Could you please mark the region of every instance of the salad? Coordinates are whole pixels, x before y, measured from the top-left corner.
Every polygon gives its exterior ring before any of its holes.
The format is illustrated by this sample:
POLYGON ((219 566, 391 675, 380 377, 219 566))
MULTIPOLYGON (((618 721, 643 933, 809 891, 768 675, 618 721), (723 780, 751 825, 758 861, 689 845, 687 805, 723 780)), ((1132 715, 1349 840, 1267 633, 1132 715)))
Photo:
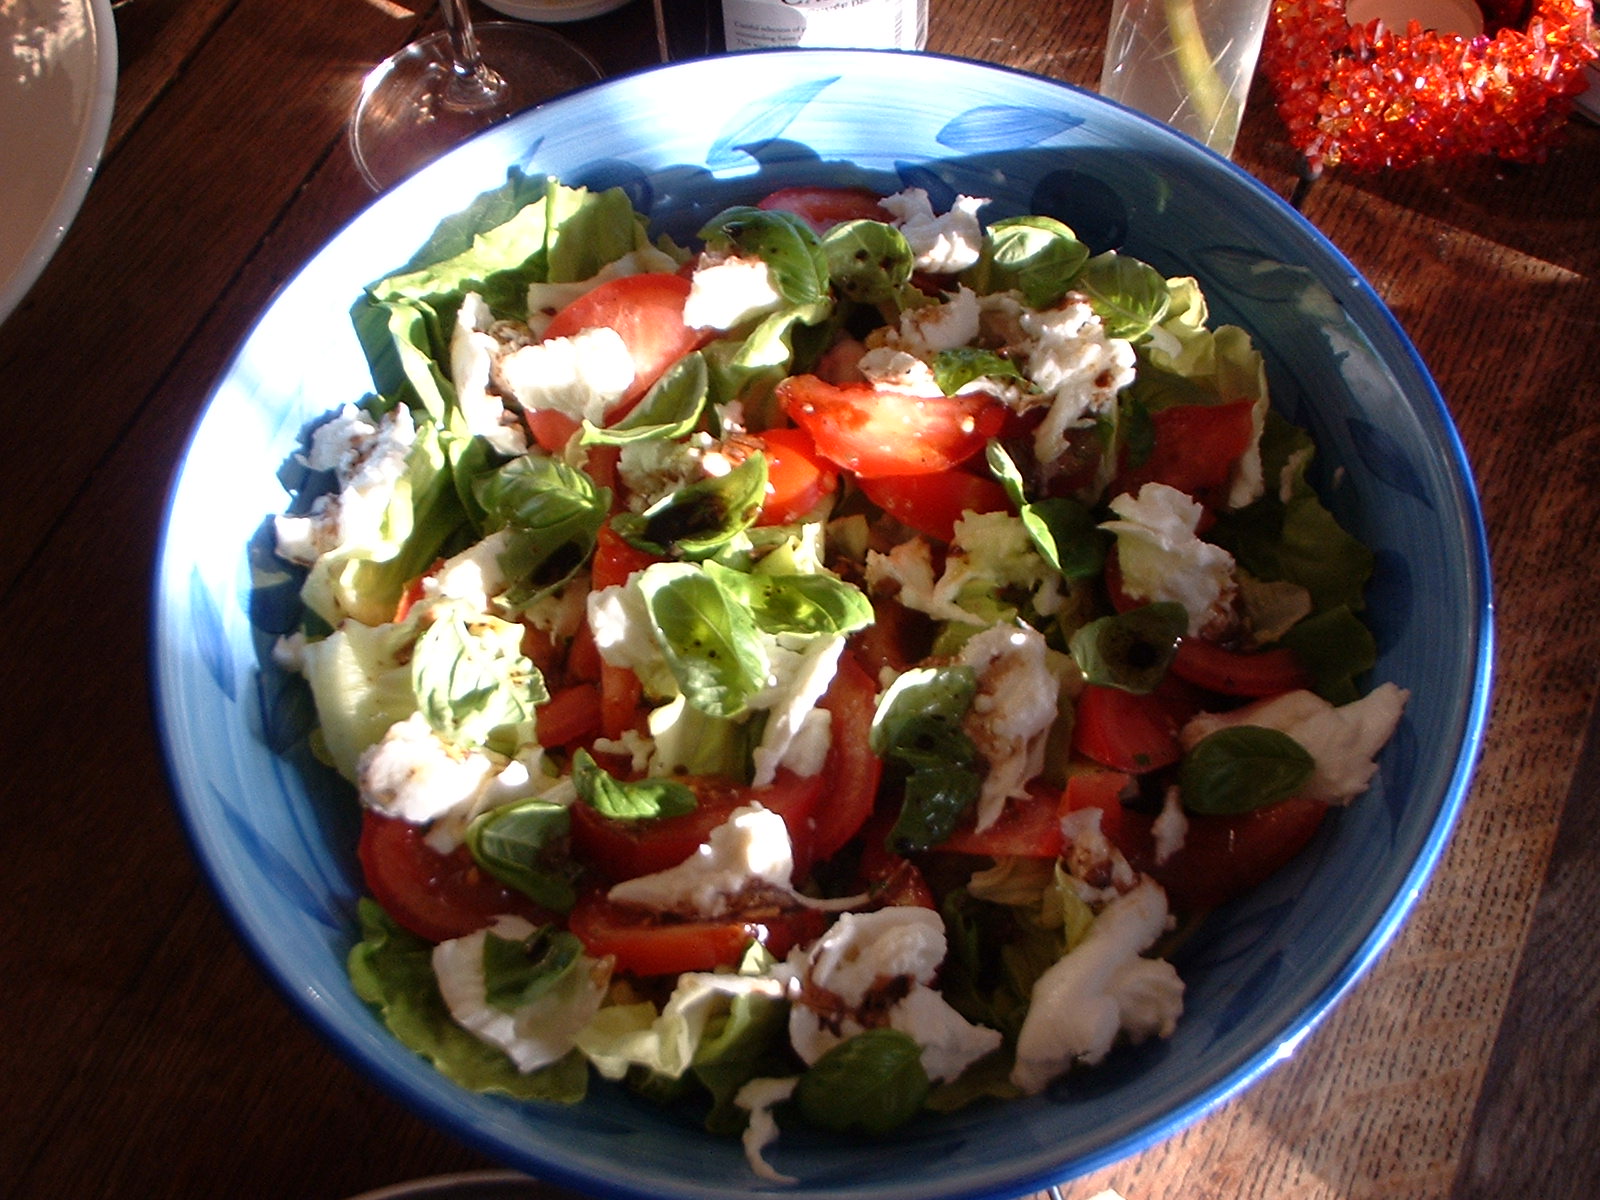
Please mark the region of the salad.
POLYGON ((1339 526, 1308 481, 1312 442, 1270 409, 1262 360, 1242 329, 1212 326, 1198 285, 1112 251, 1097 254, 1045 215, 982 220, 986 200, 964 196, 938 214, 924 191, 791 188, 714 216, 688 247, 653 233, 626 197, 513 174, 354 303, 376 390, 315 424, 285 474, 292 498, 274 522, 278 557, 302 571, 303 624, 273 654, 310 687, 318 756, 348 782, 360 806, 361 936, 348 958, 352 983, 398 1037, 463 1086, 551 1102, 580 1101, 594 1073, 698 1114, 711 1130, 743 1137, 753 1171, 781 1180, 765 1149, 785 1122, 877 1135, 930 1110, 1039 1093, 1068 1071, 1100 1065, 1119 1043, 1169 1036, 1182 1015, 1184 983, 1164 954, 1204 913, 1255 886, 1302 850, 1329 810, 1362 794, 1408 697, 1392 684, 1360 687, 1376 656, 1359 611, 1373 556, 1339 526))

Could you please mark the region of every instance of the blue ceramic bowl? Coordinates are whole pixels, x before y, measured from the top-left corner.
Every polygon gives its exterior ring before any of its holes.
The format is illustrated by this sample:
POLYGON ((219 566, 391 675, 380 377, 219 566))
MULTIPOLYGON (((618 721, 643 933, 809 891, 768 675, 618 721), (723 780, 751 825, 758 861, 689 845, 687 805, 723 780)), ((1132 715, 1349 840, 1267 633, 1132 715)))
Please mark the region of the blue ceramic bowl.
POLYGON ((494 128, 374 203, 315 257, 267 309, 210 398, 175 481, 155 585, 154 692, 177 801, 197 854, 242 936, 291 1003, 355 1065, 429 1119, 510 1165, 589 1194, 662 1198, 734 1197, 772 1191, 792 1196, 895 1200, 1014 1196, 1104 1165, 1176 1132, 1281 1060, 1372 961, 1402 920, 1439 856, 1468 784, 1486 714, 1491 660, 1491 601, 1484 534, 1464 452, 1433 383, 1398 325, 1349 262, 1294 211, 1235 167, 1154 122, 1063 84, 974 62, 888 52, 787 51, 718 57, 605 82, 494 128), (353 804, 292 751, 306 716, 263 655, 287 617, 282 582, 259 534, 286 499, 275 475, 307 421, 366 392, 370 378, 345 314, 362 285, 404 262, 441 219, 501 182, 510 166, 593 187, 621 185, 662 230, 687 237, 713 212, 785 185, 819 182, 926 188, 941 208, 959 193, 992 198, 986 217, 1036 211, 1061 217, 1097 250, 1117 246, 1167 272, 1198 277, 1217 320, 1246 326, 1266 355, 1276 406, 1316 437, 1320 480, 1336 514, 1378 554, 1369 614, 1380 648, 1375 678, 1408 687, 1413 697, 1371 792, 1330 819, 1304 856, 1245 901, 1217 914, 1176 960, 1188 984, 1187 1011, 1173 1039, 1115 1052, 1099 1070, 1069 1076, 1039 1098, 925 1118, 873 1145, 787 1133, 770 1152, 775 1167, 801 1180, 788 1188, 758 1182, 735 1141, 716 1140, 679 1116, 603 1084, 575 1109, 521 1104, 461 1091, 396 1042, 352 992, 344 972, 358 890, 353 804))

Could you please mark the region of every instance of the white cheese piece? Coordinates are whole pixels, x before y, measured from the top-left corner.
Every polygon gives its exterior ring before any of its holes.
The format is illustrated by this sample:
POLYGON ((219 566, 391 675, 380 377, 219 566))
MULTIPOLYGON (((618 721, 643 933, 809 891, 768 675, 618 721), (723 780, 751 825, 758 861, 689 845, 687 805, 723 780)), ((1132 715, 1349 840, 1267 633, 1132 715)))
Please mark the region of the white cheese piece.
POLYGON ((318 498, 308 516, 278 516, 274 522, 279 556, 307 567, 334 549, 382 548, 388 539, 387 520, 396 489, 405 476, 406 460, 415 441, 415 427, 409 407, 399 404, 375 423, 354 405, 346 405, 313 433, 305 461, 314 470, 333 471, 338 489, 318 498))
POLYGON ((527 440, 520 423, 510 418, 502 400, 489 390, 494 364, 500 344, 490 331, 495 318, 479 292, 467 292, 459 308, 450 346, 450 369, 457 400, 469 433, 482 436, 498 451, 509 456, 526 452, 527 440))
POLYGON ((1165 892, 1147 879, 1106 906, 1094 920, 1083 940, 1034 982, 1029 1009, 1019 1036, 1012 1082, 1028 1094, 1035 1094, 1075 1064, 1093 1065, 1101 1061, 1121 1034, 1135 1041, 1151 1036, 1170 1036, 1182 1009, 1183 983, 1168 961, 1140 957, 1169 924, 1165 892))
POLYGON ((762 258, 734 255, 715 260, 704 259, 691 276, 691 288, 683 312, 683 323, 692 329, 729 330, 751 319, 777 310, 783 303, 783 298, 776 290, 770 268, 762 258))
POLYGON ((771 1112, 772 1107, 790 1098, 799 1082, 799 1076, 783 1078, 756 1078, 742 1085, 734 1096, 734 1105, 749 1112, 749 1118, 742 1135, 742 1143, 748 1164, 759 1178, 779 1184, 792 1184, 798 1182, 797 1178, 780 1173, 765 1160, 764 1151, 778 1136, 778 1128, 771 1112))
POLYGON ((431 599, 460 600, 479 612, 490 612, 490 599, 505 590, 509 582, 499 564, 499 557, 509 546, 512 537, 508 528, 493 533, 447 560, 438 571, 424 580, 424 595, 431 599))
POLYGON ((955 274, 975 264, 981 256, 984 236, 977 214, 990 200, 958 195, 949 213, 939 216, 934 214, 927 192, 920 188, 910 188, 885 198, 880 202, 905 237, 915 257, 915 268, 932 273, 955 274))
POLYGON ((804 1061, 811 1064, 836 1045, 868 1027, 861 1019, 861 1009, 875 1006, 887 987, 905 993, 885 1010, 877 1007, 871 1022, 905 1032, 922 1046, 922 1063, 932 1081, 954 1079, 975 1061, 1000 1046, 1000 1031, 966 1022, 930 985, 947 952, 944 925, 938 914, 920 907, 896 906, 870 912, 846 913, 809 949, 792 950, 788 964, 798 974, 791 1004, 789 1029, 792 1045, 804 1061), (812 1003, 822 997, 822 1008, 812 1003))
POLYGON ((1377 768, 1374 758, 1393 734, 1410 693, 1386 681, 1358 700, 1338 707, 1308 691, 1295 691, 1220 714, 1202 714, 1190 720, 1180 732, 1180 741, 1187 751, 1213 731, 1245 724, 1278 730, 1292 738, 1308 751, 1314 760, 1314 772, 1298 796, 1343 805, 1367 789, 1377 768))
POLYGON ((1050 408, 1034 435, 1035 455, 1041 464, 1054 463, 1064 452, 1069 431, 1115 406, 1117 393, 1134 381, 1136 359, 1130 342, 1109 336, 1085 297, 1071 295, 1056 308, 1041 312, 1023 309, 1020 316, 1021 328, 1029 340, 1025 345, 1025 375, 1049 397, 1050 408))
POLYGON ((1182 806, 1180 789, 1174 786, 1168 788, 1164 796, 1162 810, 1153 823, 1152 830, 1155 841, 1154 849, 1156 862, 1161 864, 1166 862, 1184 846, 1188 829, 1188 819, 1182 806))
POLYGON ((577 420, 588 420, 598 426, 635 380, 634 364, 625 342, 615 330, 601 325, 566 337, 553 338, 519 348, 504 356, 499 363, 501 376, 522 408, 533 410, 555 410, 577 420))
POLYGON ((960 662, 973 668, 978 678, 977 692, 961 727, 987 761, 976 813, 976 828, 982 832, 999 818, 1007 801, 1028 796, 1027 784, 1043 770, 1048 735, 1057 718, 1062 666, 1051 667, 1049 649, 1039 631, 1020 623, 1014 626, 996 625, 973 636, 961 649, 960 662))
POLYGON ((392 725, 379 742, 369 748, 360 756, 357 779, 361 802, 376 811, 420 825, 438 820, 457 810, 470 807, 490 778, 504 766, 505 760, 481 750, 462 751, 449 746, 440 738, 420 712, 392 725))
MULTIPOLYGON (((769 711, 759 745, 753 750, 754 774, 751 782, 758 787, 772 782, 779 767, 783 766, 814 712, 822 718, 824 735, 828 727, 828 713, 817 710, 816 706, 833 681, 846 638, 842 634, 803 639, 799 648, 792 648, 782 636, 768 640, 769 675, 766 688, 749 699, 750 708, 769 711)), ((810 739, 798 748, 812 770, 803 771, 790 767, 803 776, 815 774, 822 764, 815 760, 816 721, 812 721, 810 739)))
POLYGON ((728 915, 735 899, 750 888, 761 886, 784 893, 792 893, 793 849, 783 817, 756 804, 740 807, 710 833, 708 840, 678 866, 619 883, 611 888, 607 897, 614 902, 638 905, 657 911, 712 918, 728 915))
POLYGON ((870 550, 866 556, 865 577, 868 588, 874 590, 885 584, 895 585, 899 601, 904 606, 943 620, 971 621, 971 614, 957 604, 956 599, 971 573, 964 559, 959 556, 948 557, 944 569, 936 580, 934 576, 930 543, 919 537, 897 544, 886 554, 870 550))
POLYGON ((1177 602, 1189 615, 1188 633, 1195 636, 1212 621, 1225 619, 1236 589, 1233 557, 1224 549, 1200 539, 1196 533, 1203 510, 1190 496, 1165 484, 1146 483, 1136 497, 1125 493, 1111 500, 1110 506, 1120 519, 1102 523, 1100 527, 1115 534, 1123 590, 1133 599, 1151 602, 1177 602))
MULTIPOLYGON (((573 1048, 578 1032, 588 1025, 603 1001, 612 970, 611 959, 582 959, 560 985, 545 992, 537 1000, 509 1012, 487 1003, 483 955, 487 932, 481 930, 464 937, 441 942, 432 950, 432 963, 441 994, 455 1022, 480 1039, 504 1050, 522 1073, 531 1072, 558 1060, 573 1048)), ((503 916, 490 927, 497 936, 513 940, 523 940, 534 932, 534 927, 519 917, 503 916)))

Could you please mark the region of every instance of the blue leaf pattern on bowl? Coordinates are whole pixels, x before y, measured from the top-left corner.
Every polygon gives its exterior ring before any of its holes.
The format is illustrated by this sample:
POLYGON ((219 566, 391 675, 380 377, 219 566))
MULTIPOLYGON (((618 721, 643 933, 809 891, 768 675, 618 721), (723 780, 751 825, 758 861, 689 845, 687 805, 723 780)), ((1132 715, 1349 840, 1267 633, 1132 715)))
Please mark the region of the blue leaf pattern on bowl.
POLYGON ((1004 148, 1016 148, 1038 145, 1085 123, 1082 117, 1071 114, 1038 108, 1003 105, 976 107, 947 122, 935 136, 939 144, 960 152, 991 152, 1004 148))
POLYGON ((1300 301, 1310 287, 1324 290, 1307 268, 1288 265, 1248 248, 1221 245, 1199 249, 1196 255, 1208 273, 1227 289, 1251 298, 1271 303, 1295 304, 1300 301))
POLYGON ((1403 450, 1389 434, 1364 419, 1353 417, 1347 421, 1347 428, 1359 457, 1375 476, 1395 489, 1413 497, 1431 509, 1433 505, 1425 489, 1413 470, 1403 450))
POLYGON ((213 783, 213 802, 226 821, 234 837, 248 852, 248 860, 258 864, 262 872, 271 882, 276 892, 293 903, 304 914, 336 934, 344 932, 348 923, 348 915, 324 902, 325 888, 309 882, 250 821, 237 811, 213 783))
POLYGON ((1414 726, 1410 717, 1402 716, 1397 728, 1382 753, 1382 784, 1390 821, 1390 841, 1394 841, 1411 797, 1418 745, 1414 726))
POLYGON ((947 211, 953 206, 958 194, 957 189, 949 183, 930 164, 896 161, 896 172, 904 188, 919 188, 927 193, 931 206, 937 211, 947 211))
POLYGON ((1411 621, 1415 599, 1415 584, 1410 562, 1406 557, 1386 549, 1374 551, 1374 571, 1367 595, 1367 607, 1363 615, 1376 643, 1380 654, 1401 641, 1411 621))
POLYGON ((1281 923, 1294 907, 1293 897, 1246 914, 1228 923, 1207 945, 1205 950, 1184 963, 1184 970, 1202 966, 1209 970, 1228 965, 1251 953, 1263 940, 1277 934, 1281 923))
POLYGON ((210 591, 197 568, 191 571, 189 582, 189 607, 194 644, 209 676, 229 700, 236 699, 236 685, 226 632, 210 591))
POLYGON ((1255 1013, 1258 1000, 1268 994, 1284 964, 1282 951, 1275 951, 1263 963, 1242 985, 1217 1016, 1212 1028, 1212 1034, 1208 1047, 1213 1046, 1232 1032, 1241 1020, 1249 1018, 1255 1013))
POLYGON ((837 80, 837 76, 796 83, 777 94, 745 105, 724 128, 723 132, 705 153, 706 167, 713 169, 739 165, 749 157, 747 147, 757 147, 774 139, 784 132, 802 110, 823 91, 837 80))

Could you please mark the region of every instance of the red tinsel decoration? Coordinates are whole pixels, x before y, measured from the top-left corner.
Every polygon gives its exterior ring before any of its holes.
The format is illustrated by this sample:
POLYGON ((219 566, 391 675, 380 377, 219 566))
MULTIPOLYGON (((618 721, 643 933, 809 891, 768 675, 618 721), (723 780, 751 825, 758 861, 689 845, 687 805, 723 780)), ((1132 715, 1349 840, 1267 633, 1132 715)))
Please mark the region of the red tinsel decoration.
POLYGON ((1480 0, 1486 31, 1474 38, 1422 30, 1414 20, 1402 34, 1385 29, 1377 20, 1353 29, 1345 17, 1345 0, 1275 0, 1260 64, 1274 91, 1280 115, 1313 176, 1335 164, 1365 171, 1490 154, 1514 162, 1539 162, 1570 116, 1573 96, 1586 88, 1584 65, 1599 55, 1592 37, 1592 0, 1480 0))

